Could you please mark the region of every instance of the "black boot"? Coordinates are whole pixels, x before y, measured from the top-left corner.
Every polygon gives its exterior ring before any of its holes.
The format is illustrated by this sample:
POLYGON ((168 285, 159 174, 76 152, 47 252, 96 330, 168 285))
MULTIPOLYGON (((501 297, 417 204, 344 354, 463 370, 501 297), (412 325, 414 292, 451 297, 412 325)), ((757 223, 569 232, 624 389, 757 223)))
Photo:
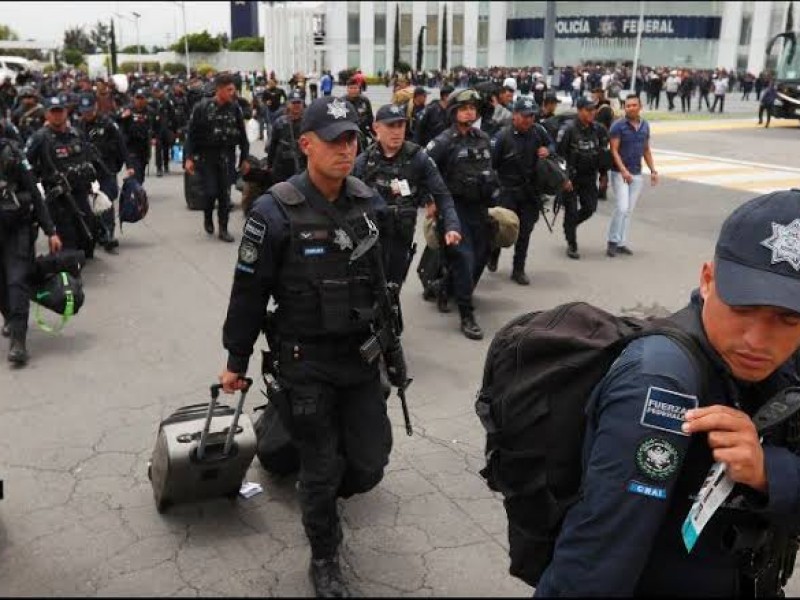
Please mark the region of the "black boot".
POLYGON ((206 214, 204 216, 204 229, 209 235, 213 235, 214 231, 214 227, 212 215, 206 214))
POLYGON ((15 365, 20 367, 25 365, 28 360, 28 353, 26 347, 25 336, 17 334, 12 337, 8 355, 8 361, 15 365))
POLYGON ((220 221, 219 226, 219 232, 218 236, 220 240, 230 243, 235 241, 234 237, 228 232, 227 227, 227 222, 220 221))
POLYGON ((460 306, 461 318, 461 330, 467 339, 478 340, 483 339, 483 331, 477 323, 474 317, 474 314, 472 310, 462 309, 460 306))
POLYGON ((311 559, 310 568, 310 574, 317 597, 329 598, 340 597, 350 597, 350 593, 345 584, 339 564, 338 557, 334 557, 325 559, 311 559))
POLYGON ((159 178, 163 176, 163 172, 162 168, 159 167, 157 170, 156 176, 159 178))
POLYGON ((578 250, 577 244, 568 244, 567 252, 567 256, 572 259, 576 260, 580 259, 580 254, 578 250))
POLYGON ((513 270, 510 279, 520 285, 526 286, 530 285, 530 280, 523 270, 513 270))

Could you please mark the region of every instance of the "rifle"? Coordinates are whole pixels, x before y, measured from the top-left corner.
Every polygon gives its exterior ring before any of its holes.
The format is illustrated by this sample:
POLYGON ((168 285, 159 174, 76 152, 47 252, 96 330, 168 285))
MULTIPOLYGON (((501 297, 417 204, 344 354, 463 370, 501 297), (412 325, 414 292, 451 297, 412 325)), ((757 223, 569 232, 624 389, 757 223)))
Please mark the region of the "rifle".
POLYGON ((94 237, 81 212, 73 195, 71 186, 66 175, 58 170, 52 157, 49 148, 45 148, 43 153, 53 174, 54 184, 47 195, 48 199, 54 199, 62 196, 66 201, 75 218, 79 225, 79 230, 88 246, 91 247, 94 241, 94 237))
POLYGON ((402 314, 399 299, 399 285, 395 283, 387 283, 378 238, 378 230, 375 224, 364 214, 369 231, 368 235, 362 239, 351 254, 350 264, 367 255, 371 262, 371 276, 376 298, 374 309, 374 317, 371 325, 372 335, 360 348, 361 356, 370 364, 382 354, 386 365, 389 382, 396 387, 401 404, 407 436, 413 434, 405 393, 412 380, 408 377, 406 364, 400 338, 403 328, 402 314))

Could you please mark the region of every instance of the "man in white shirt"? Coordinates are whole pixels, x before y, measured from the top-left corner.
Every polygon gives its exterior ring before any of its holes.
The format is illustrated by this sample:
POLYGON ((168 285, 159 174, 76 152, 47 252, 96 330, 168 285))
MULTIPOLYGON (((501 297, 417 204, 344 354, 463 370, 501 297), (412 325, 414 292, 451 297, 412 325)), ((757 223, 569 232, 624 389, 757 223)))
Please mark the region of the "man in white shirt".
POLYGON ((714 112, 719 102, 719 112, 722 113, 724 109, 724 104, 725 96, 728 90, 729 81, 727 75, 723 74, 717 76, 713 82, 714 92, 714 102, 709 112, 714 112))

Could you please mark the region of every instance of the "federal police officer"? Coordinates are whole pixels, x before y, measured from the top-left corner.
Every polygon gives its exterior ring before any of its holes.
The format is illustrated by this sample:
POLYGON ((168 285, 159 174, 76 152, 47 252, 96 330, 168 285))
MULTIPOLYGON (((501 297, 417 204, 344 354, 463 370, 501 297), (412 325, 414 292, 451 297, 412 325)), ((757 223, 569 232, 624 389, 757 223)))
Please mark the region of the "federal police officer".
POLYGON ((267 148, 267 168, 271 170, 274 183, 288 180, 291 176, 298 174, 306 168, 306 156, 300 151, 298 143, 304 106, 302 95, 297 91, 292 91, 288 97, 286 113, 275 120, 272 126, 272 131, 267 148))
MULTIPOLYGON (((534 116, 538 108, 532 99, 520 98, 514 105, 512 124, 502 129, 492 140, 492 166, 496 170, 500 186, 499 204, 517 214, 520 221, 519 235, 515 244, 511 279, 521 285, 529 285, 530 281, 525 272, 525 266, 531 233, 539 217, 541 198, 536 189, 535 172, 538 159, 548 157, 551 151, 555 151, 554 143, 544 128, 534 123, 534 116)), ((490 271, 496 271, 500 252, 499 248, 492 251, 487 265, 490 271)))
POLYGON ((378 191, 389 207, 385 233, 382 243, 387 281, 403 285, 414 251, 413 242, 418 208, 424 204, 429 214, 441 213, 444 223, 444 238, 447 245, 457 244, 461 240, 460 227, 451 196, 435 164, 423 149, 412 142, 405 141, 406 120, 403 108, 389 103, 378 110, 373 126, 377 141, 356 159, 353 175, 378 191))
POLYGON ((489 226, 488 209, 497 186, 491 163, 490 139, 486 134, 473 126, 477 118, 477 107, 481 98, 475 90, 468 89, 452 94, 448 103, 448 112, 453 125, 429 143, 426 149, 437 165, 453 197, 461 228, 462 238, 461 244, 447 247, 447 254, 451 267, 449 271, 451 279, 449 286, 452 290, 459 309, 462 333, 470 339, 482 339, 483 331, 475 320, 472 294, 486 264, 489 247, 489 226))
POLYGON ((779 597, 794 567, 800 521, 800 436, 800 419, 780 397, 770 403, 775 393, 797 382, 796 358, 800 337, 800 190, 775 192, 744 203, 725 220, 718 238, 714 259, 702 265, 699 290, 693 293, 689 306, 672 318, 696 341, 698 357, 668 337, 654 334, 631 342, 596 387, 589 402, 580 498, 568 511, 551 562, 539 581, 536 596, 628 596, 779 597), (757 429, 752 416, 772 406, 771 417, 780 417, 773 428, 757 429))
POLYGON ((190 112, 188 98, 183 83, 180 81, 174 84, 172 94, 169 96, 174 109, 173 113, 172 132, 174 139, 182 141, 185 135, 185 129, 188 123, 190 112))
POLYGON ((409 119, 406 131, 406 139, 410 141, 416 139, 416 134, 419 127, 420 123, 424 116, 426 109, 427 92, 424 87, 419 86, 414 89, 411 103, 409 119))
POLYGON ((270 350, 278 361, 278 382, 288 392, 280 409, 284 414, 300 456, 299 493, 303 524, 311 545, 311 576, 318 596, 337 597, 349 595, 339 567, 338 550, 342 537, 336 499, 371 490, 382 479, 393 441, 376 360, 367 365, 358 349, 371 333, 367 315, 374 305, 373 262, 360 259, 350 264, 351 254, 374 224, 376 213, 384 206, 379 194, 349 174, 356 158, 358 123, 352 106, 340 98, 322 97, 311 103, 303 117, 300 146, 308 158, 308 170, 275 187, 256 201, 243 232, 223 337, 229 360, 219 379, 228 393, 242 386, 239 378, 245 372, 271 296, 278 302, 274 322, 275 346, 270 338, 270 350))
POLYGON ((578 116, 560 131, 558 137, 558 152, 568 163, 570 178, 565 187, 565 192, 562 197, 564 208, 564 230, 567 243, 567 256, 576 260, 580 258, 576 234, 578 225, 589 219, 597 209, 598 195, 598 173, 602 187, 607 185, 608 155, 608 134, 604 127, 594 122, 596 107, 593 100, 583 97, 577 101, 578 116))
MULTIPOLYGON (((79 101, 78 109, 81 119, 78 128, 96 149, 93 162, 98 178, 99 188, 113 203, 120 193, 116 175, 125 164, 127 171, 124 177, 132 177, 135 173, 129 162, 129 155, 119 126, 109 117, 99 113, 96 101, 92 94, 84 94, 79 101)), ((99 242, 107 252, 115 253, 120 242, 114 237, 115 217, 113 206, 98 217, 102 227, 99 242)))
POLYGON ((11 119, 18 129, 23 142, 26 142, 28 138, 44 124, 45 116, 45 110, 42 104, 38 102, 38 97, 34 89, 28 85, 20 89, 19 96, 19 104, 12 114, 11 119))
POLYGON ((450 124, 448 118, 446 108, 448 99, 454 88, 450 84, 445 84, 440 89, 440 96, 439 100, 432 101, 427 105, 415 134, 416 134, 415 142, 421 146, 425 146, 438 135, 448 128, 450 124))
POLYGON ((123 109, 120 115, 119 122, 129 155, 128 159, 135 172, 135 176, 141 185, 144 181, 146 168, 150 161, 151 143, 155 135, 155 115, 152 109, 148 104, 144 90, 140 88, 134 92, 133 105, 123 109))
POLYGON ((45 188, 47 205, 66 249, 83 249, 88 258, 93 255, 97 225, 88 197, 92 182, 96 179, 96 172, 93 166, 88 141, 78 130, 69 124, 66 108, 58 97, 52 97, 47 100, 46 124, 29 138, 25 150, 29 161, 45 188))
POLYGON ((227 229, 230 209, 230 189, 235 177, 234 159, 237 145, 240 153, 239 169, 245 176, 251 167, 247 161, 249 146, 241 109, 235 100, 236 90, 233 77, 225 72, 217 76, 215 82, 215 96, 203 100, 194 107, 188 126, 184 150, 186 171, 193 175, 196 166, 202 179, 207 202, 204 211, 204 229, 209 235, 214 233, 213 212, 216 201, 219 224, 219 239, 232 243, 234 239, 227 229))
POLYGON ((175 107, 170 96, 166 95, 161 83, 154 83, 152 89, 152 97, 149 103, 155 116, 154 122, 156 145, 156 157, 157 177, 162 177, 165 172, 169 173, 170 152, 173 138, 172 133, 175 127, 175 107))
POLYGON ((15 141, 4 137, 0 133, 0 311, 4 317, 3 336, 11 338, 8 359, 13 365, 22 366, 28 361, 26 341, 31 290, 28 279, 34 255, 35 225, 39 226, 48 238, 50 251, 54 253, 61 249, 61 242, 47 208, 36 184, 32 170, 22 150, 15 141))
POLYGON ((347 80, 347 90, 345 99, 353 105, 356 111, 361 135, 359 151, 363 151, 370 142, 372 138, 372 133, 371 129, 374 117, 371 103, 369 99, 361 93, 362 89, 360 83, 357 79, 351 78, 347 80))

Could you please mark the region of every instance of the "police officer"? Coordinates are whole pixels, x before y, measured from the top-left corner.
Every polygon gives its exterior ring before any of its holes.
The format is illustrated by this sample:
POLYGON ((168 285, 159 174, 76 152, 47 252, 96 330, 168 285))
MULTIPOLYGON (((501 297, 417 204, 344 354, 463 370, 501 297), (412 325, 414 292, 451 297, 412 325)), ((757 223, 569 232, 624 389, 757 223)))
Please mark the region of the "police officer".
POLYGON ((55 253, 61 250, 61 242, 47 208, 37 186, 30 164, 16 141, 4 137, 0 133, 0 311, 4 317, 3 336, 10 338, 8 361, 17 366, 23 366, 28 360, 26 340, 31 291, 28 279, 34 255, 35 226, 40 227, 47 237, 50 251, 55 253))
POLYGON ((353 175, 375 189, 382 197, 388 206, 386 234, 382 242, 387 281, 402 285, 414 254, 413 244, 418 208, 425 204, 427 214, 441 213, 444 221, 444 238, 447 245, 457 244, 461 240, 460 227, 451 196, 434 163, 423 149, 412 142, 404 141, 406 126, 404 110, 396 105, 390 104, 381 107, 378 111, 373 125, 377 141, 356 159, 353 175))
POLYGON ((544 95, 543 102, 536 117, 536 122, 543 126, 547 131, 551 138, 555 140, 559 131, 558 121, 555 117, 556 108, 560 102, 555 92, 549 92, 544 95))
POLYGON ((424 87, 419 86, 414 89, 410 110, 409 121, 406 130, 406 140, 412 140, 416 139, 416 133, 420 123, 425 114, 426 108, 427 92, 424 87))
POLYGON ((129 155, 128 160, 134 169, 136 178, 140 184, 144 182, 145 176, 145 169, 150 162, 151 144, 156 132, 155 114, 149 104, 144 90, 140 88, 134 92, 133 105, 125 108, 121 113, 119 121, 129 155))
POLYGON ((300 465, 298 489, 303 524, 311 546, 310 574, 318 597, 341 597, 349 595, 339 566, 338 551, 342 535, 336 500, 370 490, 381 481, 393 442, 377 362, 366 364, 358 348, 370 335, 366 314, 373 307, 372 262, 361 259, 350 265, 350 256, 359 242, 351 236, 363 238, 383 203, 379 195, 356 178, 348 176, 356 159, 358 124, 354 108, 340 98, 321 97, 310 104, 303 117, 300 146, 308 158, 308 170, 288 180, 288 190, 272 190, 257 200, 244 227, 223 336, 229 359, 220 377, 226 393, 239 388, 262 323, 270 296, 277 300, 275 346, 270 339, 270 351, 277 357, 279 384, 288 391, 281 407, 299 453, 300 465), (339 214, 349 233, 330 214, 339 214))
POLYGON ((372 135, 371 129, 374 118, 373 111, 369 98, 362 94, 362 89, 359 80, 351 78, 347 80, 346 88, 347 90, 345 99, 351 103, 355 108, 361 133, 360 147, 358 151, 362 151, 371 143, 372 135))
POLYGON ((417 129, 416 134, 415 142, 421 146, 425 146, 433 139, 442 132, 449 127, 449 122, 446 109, 448 99, 454 88, 450 84, 445 84, 440 89, 440 96, 439 100, 431 101, 427 106, 417 129))
POLYGON ((172 131, 175 127, 175 108, 171 98, 165 92, 161 83, 154 83, 152 89, 152 97, 149 104, 155 116, 154 123, 154 131, 156 142, 156 157, 157 177, 162 177, 165 172, 169 173, 170 153, 172 142, 172 131))
POLYGON ((497 183, 491 165, 490 139, 486 134, 473 126, 477 118, 477 108, 481 98, 475 90, 468 89, 452 94, 448 103, 448 112, 453 125, 429 143, 426 149, 437 165, 452 195, 461 227, 462 239, 461 243, 447 247, 446 254, 451 265, 449 271, 451 280, 448 285, 453 291, 459 310, 462 331, 468 339, 482 339, 483 331, 475 320, 472 294, 486 264, 489 247, 489 224, 488 211, 497 183))
POLYGON ((174 84, 172 93, 170 99, 172 103, 173 109, 172 134, 175 139, 182 141, 185 135, 185 129, 188 123, 190 113, 188 100, 183 83, 179 81, 174 84))
MULTIPOLYGON (((536 587, 536 596, 628 596, 779 597, 794 567, 800 510, 798 414, 765 431, 757 429, 752 418, 780 389, 796 384, 796 354, 800 345, 800 220, 800 190, 774 192, 745 202, 726 219, 717 240, 714 260, 702 265, 699 290, 693 293, 689 306, 673 317, 698 345, 698 359, 670 338, 653 334, 630 343, 597 386, 589 401, 580 499, 568 510, 551 562, 536 587), (714 462, 724 464, 724 474, 706 479, 714 462)), ((770 403, 773 415, 787 414, 787 405, 770 403)))
MULTIPOLYGON (((125 164, 126 166, 125 178, 134 176, 134 170, 128 162, 129 156, 120 128, 110 117, 99 113, 95 97, 91 94, 85 94, 79 99, 78 112, 81 118, 78 128, 95 148, 93 164, 97 173, 100 190, 113 202, 119 196, 119 188, 116 175, 125 164)), ((115 224, 115 216, 113 206, 99 216, 101 227, 99 243, 110 253, 116 253, 119 242, 114 236, 115 224)))
POLYGON ((43 105, 38 102, 38 97, 34 89, 29 86, 24 86, 19 93, 19 104, 12 114, 11 119, 14 124, 18 129, 23 142, 27 141, 28 138, 44 124, 45 116, 45 111, 43 105))
POLYGON ((567 256, 576 260, 580 258, 576 234, 578 225, 589 219, 597 209, 598 195, 598 173, 600 177, 600 186, 607 187, 607 170, 609 166, 606 161, 609 141, 607 132, 604 127, 594 122, 596 107, 592 99, 581 97, 577 103, 578 113, 577 118, 571 121, 558 133, 558 153, 566 160, 571 178, 566 182, 562 199, 564 207, 564 230, 567 243, 567 256))
MULTIPOLYGON (((531 233, 539 217, 541 199, 535 184, 535 170, 538 159, 548 157, 551 150, 555 151, 554 143, 544 128, 534 123, 534 116, 538 108, 532 99, 520 98, 514 105, 512 124, 502 129, 492 140, 492 166, 496 170, 500 186, 499 204, 505 208, 512 210, 518 215, 520 224, 519 233, 515 246, 511 279, 520 285, 529 285, 530 281, 525 272, 525 266, 531 233)), ((487 268, 491 271, 496 271, 500 252, 498 247, 490 253, 487 268)))
POLYGON ((46 124, 29 138, 25 148, 28 160, 41 181, 46 192, 47 206, 66 249, 83 249, 87 257, 93 256, 97 223, 88 198, 92 183, 96 178, 88 141, 76 128, 69 124, 66 108, 58 96, 46 100, 46 124))
POLYGON ((247 161, 249 146, 241 109, 235 99, 236 90, 233 77, 229 74, 223 73, 216 76, 214 97, 203 100, 195 106, 188 125, 184 151, 186 171, 193 175, 196 166, 202 180, 207 199, 204 214, 204 229, 210 235, 214 233, 213 210, 216 201, 219 226, 218 239, 233 243, 234 239, 227 229, 230 209, 230 188, 235 178, 235 152, 238 145, 240 154, 239 169, 244 176, 248 173, 250 166, 247 161))
POLYGON ((289 180, 291 176, 298 174, 306 168, 306 156, 300 151, 298 143, 304 106, 303 99, 299 91, 291 91, 286 107, 286 113, 275 120, 272 127, 272 134, 266 149, 267 155, 267 168, 272 170, 273 183, 289 180))

